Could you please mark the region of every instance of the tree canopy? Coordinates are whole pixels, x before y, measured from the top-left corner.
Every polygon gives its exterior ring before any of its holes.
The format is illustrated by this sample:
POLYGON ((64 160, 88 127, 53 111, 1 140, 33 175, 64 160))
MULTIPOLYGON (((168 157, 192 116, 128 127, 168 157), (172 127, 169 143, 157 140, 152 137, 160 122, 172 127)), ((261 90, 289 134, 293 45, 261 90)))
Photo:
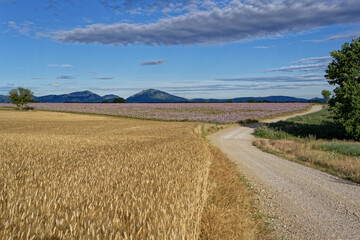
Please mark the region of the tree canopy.
POLYGON ((114 98, 111 102, 112 103, 125 103, 126 102, 125 99, 124 99, 120 97, 118 97, 114 98))
POLYGON ((322 96, 326 99, 326 103, 328 103, 329 100, 331 95, 331 92, 327 90, 322 90, 321 95, 322 93, 322 96))
POLYGON ((329 84, 338 86, 333 90, 334 96, 330 101, 330 106, 336 117, 336 120, 346 128, 347 133, 357 139, 360 139, 360 36, 358 39, 354 39, 350 44, 346 42, 342 46, 341 50, 335 50, 330 53, 333 59, 331 63, 329 63, 325 76, 328 80, 329 84))
POLYGON ((21 110, 26 109, 28 108, 27 104, 33 101, 33 91, 32 93, 29 89, 21 88, 23 87, 18 87, 18 88, 10 90, 9 93, 9 98, 11 102, 17 106, 17 108, 21 110))

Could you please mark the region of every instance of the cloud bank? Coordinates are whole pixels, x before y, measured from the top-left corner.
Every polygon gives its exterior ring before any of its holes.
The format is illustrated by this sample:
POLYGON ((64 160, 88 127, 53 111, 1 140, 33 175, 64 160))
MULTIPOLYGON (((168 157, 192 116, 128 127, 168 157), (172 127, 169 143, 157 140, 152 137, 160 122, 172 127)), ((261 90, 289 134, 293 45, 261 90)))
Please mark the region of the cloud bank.
POLYGON ((232 1, 223 7, 210 10, 195 10, 179 16, 164 18, 152 23, 133 23, 95 24, 80 28, 56 32, 54 37, 56 41, 68 43, 87 43, 117 45, 180 45, 215 44, 233 42, 258 38, 272 37, 288 33, 295 33, 326 26, 338 24, 346 25, 360 22, 360 5, 358 0, 346 0, 340 1, 334 0, 326 1, 308 0, 300 1, 286 0, 274 1, 265 0, 261 1, 232 1))
POLYGON ((284 82, 288 83, 297 82, 310 82, 308 81, 317 82, 325 82, 325 79, 323 74, 308 74, 304 75, 290 75, 270 76, 263 76, 249 77, 229 78, 222 78, 216 79, 217 81, 232 82, 270 82, 268 83, 277 82, 284 82))

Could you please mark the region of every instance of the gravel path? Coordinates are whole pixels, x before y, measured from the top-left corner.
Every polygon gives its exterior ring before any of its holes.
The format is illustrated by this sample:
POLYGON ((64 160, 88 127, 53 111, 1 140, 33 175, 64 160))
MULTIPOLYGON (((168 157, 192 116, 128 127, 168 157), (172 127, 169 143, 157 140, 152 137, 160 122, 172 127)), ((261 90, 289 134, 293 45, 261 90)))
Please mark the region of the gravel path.
MULTIPOLYGON (((240 170, 250 181, 251 186, 259 192, 259 202, 262 212, 268 216, 270 222, 274 228, 278 238, 293 239, 360 239, 360 185, 284 159, 261 151, 252 145, 253 133, 258 124, 254 124, 243 127, 235 127, 216 132, 208 137, 211 143, 218 147, 230 157, 238 166, 240 170)), ((314 106, 309 112, 319 111, 322 106, 314 106)), ((266 121, 271 122, 286 119, 283 117, 266 121)))

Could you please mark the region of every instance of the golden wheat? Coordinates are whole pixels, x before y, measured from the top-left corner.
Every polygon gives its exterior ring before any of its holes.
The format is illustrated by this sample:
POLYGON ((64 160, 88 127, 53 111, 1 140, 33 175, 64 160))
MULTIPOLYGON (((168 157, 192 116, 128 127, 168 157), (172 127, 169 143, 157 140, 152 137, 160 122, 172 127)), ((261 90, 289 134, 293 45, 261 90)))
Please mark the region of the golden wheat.
POLYGON ((206 197, 207 182, 211 156, 208 146, 194 130, 194 123, 170 123, 62 113, 0 111, 0 236, 4 239, 196 239, 200 229, 200 220, 206 197))

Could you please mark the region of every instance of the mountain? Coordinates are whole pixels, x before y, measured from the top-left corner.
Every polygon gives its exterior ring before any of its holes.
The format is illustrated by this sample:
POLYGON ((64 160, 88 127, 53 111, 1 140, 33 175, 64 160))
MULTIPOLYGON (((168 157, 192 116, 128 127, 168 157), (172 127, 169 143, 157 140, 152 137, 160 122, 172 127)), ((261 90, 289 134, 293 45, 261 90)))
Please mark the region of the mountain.
POLYGON ((248 100, 252 99, 257 101, 274 102, 308 102, 309 100, 302 98, 298 98, 286 96, 268 96, 266 97, 242 97, 238 98, 222 99, 207 99, 199 98, 188 100, 191 102, 226 102, 230 100, 233 102, 248 102, 248 100))
POLYGON ((39 97, 35 97, 35 100, 41 102, 57 103, 66 102, 101 102, 106 99, 96 94, 89 91, 82 91, 80 92, 74 92, 69 94, 55 95, 48 95, 39 97))
POLYGON ((165 92, 159 90, 153 89, 147 89, 149 90, 144 90, 138 93, 127 98, 126 101, 128 103, 169 103, 184 102, 188 102, 189 100, 188 99, 169 94, 165 92))
POLYGON ((0 103, 8 103, 9 101, 9 97, 4 95, 0 95, 0 103))
MULTIPOLYGON (((176 96, 159 90, 153 89, 148 89, 140 92, 127 98, 125 102, 132 103, 163 103, 194 102, 198 103, 203 102, 210 102, 214 103, 219 102, 226 102, 230 100, 233 102, 248 102, 248 100, 252 99, 256 101, 277 102, 298 102, 321 101, 325 102, 325 99, 321 98, 313 98, 309 100, 308 99, 291 97, 287 96, 278 96, 256 97, 246 97, 222 99, 206 99, 202 98, 188 99, 181 97, 176 96)), ((114 98, 118 98, 119 96, 113 94, 101 96, 90 91, 83 91, 79 92, 75 92, 67 94, 57 95, 49 95, 38 97, 34 97, 34 100, 41 102, 58 103, 67 102, 94 103, 98 102, 99 103, 105 100, 111 102, 114 98)), ((0 103, 10 102, 8 96, 0 95, 0 103)))
POLYGON ((108 100, 110 102, 115 98, 119 98, 119 96, 112 94, 108 95, 106 95, 102 97, 104 100, 108 100))
POLYGON ((314 102, 318 101, 325 102, 326 102, 326 99, 324 98, 320 98, 317 97, 310 99, 307 101, 314 102))
POLYGON ((257 101, 277 102, 306 102, 309 100, 302 98, 298 98, 286 96, 269 96, 265 97, 256 97, 252 98, 250 97, 236 98, 232 99, 234 103, 235 102, 246 102, 250 99, 253 99, 257 101))

